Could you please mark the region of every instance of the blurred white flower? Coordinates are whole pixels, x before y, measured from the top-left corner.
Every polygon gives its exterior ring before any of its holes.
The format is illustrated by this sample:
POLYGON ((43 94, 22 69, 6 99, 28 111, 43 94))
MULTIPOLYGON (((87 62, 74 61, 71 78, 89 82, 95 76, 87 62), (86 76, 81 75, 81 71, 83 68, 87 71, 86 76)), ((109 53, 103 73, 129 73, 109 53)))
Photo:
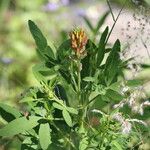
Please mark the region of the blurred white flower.
POLYGON ((125 105, 126 101, 127 100, 123 100, 117 104, 114 105, 113 108, 121 108, 125 105))
POLYGON ((124 119, 121 113, 115 113, 112 117, 112 118, 121 123, 123 123, 124 119))
POLYGON ((127 121, 132 122, 136 122, 145 126, 147 126, 147 125, 144 121, 136 119, 127 119, 127 121))
POLYGON ((92 112, 97 113, 104 115, 104 114, 107 115, 101 111, 97 109, 93 109, 92 112))
POLYGON ((144 102, 143 105, 146 106, 150 106, 150 102, 148 100, 144 102))
POLYGON ((123 88, 122 86, 121 93, 124 94, 129 90, 129 87, 128 86, 124 86, 123 88))
POLYGON ((124 120, 123 124, 122 122, 122 128, 121 126, 122 130, 122 134, 129 134, 132 128, 132 127, 131 123, 127 120, 124 120))

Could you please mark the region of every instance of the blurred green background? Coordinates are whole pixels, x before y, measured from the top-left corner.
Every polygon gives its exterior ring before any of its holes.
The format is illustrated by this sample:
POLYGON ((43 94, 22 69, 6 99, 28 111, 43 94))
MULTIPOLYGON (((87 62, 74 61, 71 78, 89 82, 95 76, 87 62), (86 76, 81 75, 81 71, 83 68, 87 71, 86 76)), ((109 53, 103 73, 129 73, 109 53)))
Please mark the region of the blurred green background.
MULTIPOLYGON (((18 103, 21 93, 29 87, 36 85, 36 81, 32 73, 32 67, 35 63, 39 61, 36 55, 35 46, 34 42, 29 32, 27 23, 29 19, 37 23, 42 30, 44 34, 47 38, 50 45, 56 47, 63 41, 68 38, 68 34, 70 30, 76 26, 81 26, 85 28, 88 32, 90 37, 92 36, 87 26, 82 17, 85 15, 91 19, 94 25, 100 15, 104 14, 108 8, 105 0, 0 0, 0 102, 6 103, 13 106, 18 107, 18 103)), ((132 12, 140 5, 147 7, 149 7, 150 1, 148 0, 142 1, 144 0, 132 0, 127 2, 125 10, 132 12)), ((9 141, 0 141, 0 150, 8 149, 9 150, 15 150, 19 149, 19 144, 17 139, 13 143, 9 141)), ((138 79, 146 81, 147 84, 150 80, 149 74, 150 72, 149 68, 142 71, 142 72, 138 77, 138 79)), ((116 10, 123 4, 124 0, 110 0, 116 10)), ((145 62, 149 65, 148 59, 145 58, 145 62)), ((146 94, 150 95, 148 89, 146 94)))

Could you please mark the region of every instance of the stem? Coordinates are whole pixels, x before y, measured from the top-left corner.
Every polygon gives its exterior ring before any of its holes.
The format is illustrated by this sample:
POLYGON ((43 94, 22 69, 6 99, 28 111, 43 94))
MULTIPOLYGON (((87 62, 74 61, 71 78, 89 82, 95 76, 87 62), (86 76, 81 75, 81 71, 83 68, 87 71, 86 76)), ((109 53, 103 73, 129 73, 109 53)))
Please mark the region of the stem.
POLYGON ((112 10, 109 0, 107 0, 107 3, 109 7, 110 11, 111 14, 114 22, 115 22, 115 17, 112 10))
MULTIPOLYGON (((114 22, 110 31, 106 40, 105 45, 107 43, 114 28, 117 22, 122 11, 125 5, 127 0, 126 0, 119 12, 115 20, 114 21, 114 22)), ((114 13, 112 13, 112 9, 110 10, 112 14, 114 13)), ((113 15, 113 19, 114 19, 114 15, 113 15)), ((107 2, 108 2, 108 1, 107 0, 107 2)), ((110 6, 110 5, 109 4, 109 6, 110 6)))
POLYGON ((77 80, 78 92, 77 90, 78 97, 78 101, 80 105, 83 105, 81 101, 81 72, 80 59, 78 59, 77 62, 77 80))
POLYGON ((80 60, 78 60, 78 92, 80 96, 81 88, 81 79, 80 66, 80 60))
POLYGON ((73 71, 73 65, 71 61, 71 77, 76 91, 78 91, 78 86, 74 77, 73 73, 74 69, 73 71))

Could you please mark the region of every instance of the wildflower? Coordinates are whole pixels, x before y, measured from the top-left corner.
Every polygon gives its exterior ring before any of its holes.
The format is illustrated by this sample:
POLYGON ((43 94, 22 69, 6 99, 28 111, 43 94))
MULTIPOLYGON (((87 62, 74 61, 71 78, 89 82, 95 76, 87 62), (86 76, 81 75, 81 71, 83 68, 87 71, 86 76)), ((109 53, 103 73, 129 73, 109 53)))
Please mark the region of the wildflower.
POLYGON ((46 11, 55 11, 59 9, 63 6, 65 6, 69 5, 69 0, 53 0, 49 1, 45 6, 44 4, 43 10, 46 11))
POLYGON ((13 59, 5 57, 1 58, 0 57, 0 61, 4 64, 8 65, 12 63, 13 61, 13 59))
POLYGON ((112 118, 121 123, 123 123, 124 119, 121 113, 115 113, 112 117, 112 118))
POLYGON ((86 43, 87 45, 87 40, 88 40, 87 36, 82 28, 81 29, 77 29, 73 30, 70 34, 71 42, 71 46, 74 51, 75 51, 75 55, 79 58, 82 56, 84 56, 86 54, 85 49, 86 43))
POLYGON ((150 106, 150 102, 148 101, 143 102, 140 106, 139 109, 140 116, 141 115, 145 114, 144 113, 144 107, 149 106, 150 106))
POLYGON ((62 5, 67 6, 65 5, 69 5, 70 1, 71 0, 61 0, 62 5))
POLYGON ((126 119, 127 121, 132 122, 136 122, 145 126, 147 126, 147 125, 144 121, 137 119, 126 119))
POLYGON ((96 109, 93 109, 92 112, 94 113, 98 113, 103 115, 107 115, 105 113, 100 110, 96 109))
POLYGON ((114 105, 113 108, 121 108, 125 105, 126 101, 124 98, 122 101, 114 105))
POLYGON ((43 10, 46 11, 54 11, 58 10, 60 6, 55 2, 56 3, 51 3, 53 2, 49 3, 51 2, 47 3, 44 7, 43 5, 43 10))
POLYGON ((131 123, 127 120, 124 120, 123 124, 122 122, 122 134, 129 134, 132 128, 132 127, 131 123))

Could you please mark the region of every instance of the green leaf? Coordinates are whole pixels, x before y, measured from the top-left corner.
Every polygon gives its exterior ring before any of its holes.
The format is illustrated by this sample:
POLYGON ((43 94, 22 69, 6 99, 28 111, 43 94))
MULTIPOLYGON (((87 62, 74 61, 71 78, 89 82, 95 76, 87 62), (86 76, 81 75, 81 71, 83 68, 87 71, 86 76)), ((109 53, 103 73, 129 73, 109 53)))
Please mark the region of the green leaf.
POLYGON ((119 81, 120 82, 116 82, 110 85, 108 88, 112 90, 117 92, 120 91, 121 87, 121 82, 119 81))
POLYGON ((22 142, 21 146, 21 150, 37 150, 38 148, 38 143, 37 139, 36 139, 32 137, 28 137, 22 142))
POLYGON ((0 104, 0 116, 2 116, 2 118, 9 122, 10 121, 14 120, 15 118, 19 118, 21 115, 21 113, 16 109, 12 107, 11 107, 8 105, 1 103, 0 104))
POLYGON ((54 108, 61 110, 65 109, 64 108, 63 106, 59 104, 54 102, 53 105, 54 108))
POLYGON ((68 126, 72 127, 72 120, 70 115, 66 109, 63 109, 62 114, 65 121, 68 125, 68 126))
POLYGON ((52 143, 51 139, 51 135, 50 134, 51 130, 49 124, 47 123, 45 124, 41 124, 39 130, 39 139, 41 147, 43 150, 46 150, 51 143, 52 143))
POLYGON ((97 33, 101 27, 104 23, 106 19, 109 14, 109 11, 107 11, 103 16, 99 18, 99 20, 95 29, 95 33, 97 34, 97 33))
POLYGON ((78 114, 78 111, 74 108, 70 107, 66 107, 67 111, 73 114, 78 114))
POLYGON ((49 47, 51 46, 48 46, 46 38, 44 36, 41 31, 38 27, 33 21, 29 20, 28 23, 30 31, 34 39, 37 46, 37 52, 41 59, 47 60, 46 56, 44 55, 47 55, 52 58, 54 59, 54 55, 53 50, 49 47))
POLYGON ((106 95, 108 98, 109 96, 109 99, 115 102, 117 102, 121 101, 124 97, 124 96, 117 92, 112 90, 108 89, 106 95))
POLYGON ((35 65, 32 69, 34 75, 37 80, 37 81, 46 83, 46 81, 47 81, 44 77, 40 72, 40 71, 42 68, 43 64, 39 64, 35 65))
POLYGON ((64 61, 65 61, 65 59, 69 57, 71 53, 71 40, 69 39, 65 41, 59 46, 59 47, 57 51, 57 56, 59 60, 64 61))
POLYGON ((89 97, 89 101, 90 101, 97 97, 97 96, 101 93, 97 91, 93 91, 93 93, 92 91, 89 97))
POLYGON ((80 140, 79 150, 86 150, 88 146, 89 142, 88 143, 88 139, 89 138, 85 137, 83 138, 82 138, 81 142, 80 140))
POLYGON ((43 49, 44 51, 47 46, 47 40, 46 39, 40 30, 37 26, 33 21, 29 20, 28 23, 30 31, 35 41, 38 48, 39 49, 43 51, 43 49))
POLYGON ((31 97, 25 97, 19 101, 19 103, 32 102, 38 100, 31 97))
POLYGON ((89 82, 94 82, 95 80, 95 78, 93 77, 87 77, 83 78, 84 81, 89 82))
POLYGON ((101 63, 104 57, 105 53, 105 49, 106 43, 105 43, 107 35, 108 35, 109 27, 107 26, 101 36, 99 43, 98 51, 97 58, 97 65, 98 67, 101 63))
POLYGON ((49 57, 55 59, 55 58, 52 48, 49 46, 47 46, 45 51, 48 53, 45 53, 49 55, 47 56, 51 56, 49 57))
POLYGON ((143 84, 143 81, 136 79, 138 80, 135 79, 133 80, 128 80, 127 82, 127 86, 135 87, 143 84))
POLYGON ((40 82, 48 83, 47 82, 48 80, 52 80, 57 78, 57 75, 58 77, 56 70, 55 72, 56 66, 51 68, 49 68, 44 64, 46 63, 41 63, 36 65, 33 67, 33 73, 36 79, 40 82))
POLYGON ((94 28, 89 19, 85 16, 83 16, 83 18, 85 22, 91 31, 94 32, 94 28))
POLYGON ((109 55, 106 61, 104 75, 105 73, 105 80, 107 84, 108 85, 112 84, 112 83, 115 78, 117 79, 117 74, 119 71, 120 58, 119 54, 120 50, 120 42, 121 41, 117 40, 116 41, 112 49, 112 50, 109 55))
POLYGON ((86 45, 86 49, 87 53, 86 57, 85 57, 82 59, 81 60, 82 65, 81 76, 83 78, 90 75, 90 71, 91 67, 90 62, 91 64, 90 60, 91 62, 91 58, 95 56, 95 52, 97 48, 94 43, 90 40, 89 39, 86 45))
POLYGON ((5 126, 1 129, 0 130, 0 136, 8 137, 9 136, 13 136, 17 134, 22 133, 31 129, 38 125, 38 120, 42 118, 40 117, 30 116, 28 120, 26 117, 24 117, 18 118, 12 121, 5 126))
POLYGON ((117 141, 113 141, 111 144, 115 146, 117 149, 115 150, 123 150, 121 146, 117 141))

